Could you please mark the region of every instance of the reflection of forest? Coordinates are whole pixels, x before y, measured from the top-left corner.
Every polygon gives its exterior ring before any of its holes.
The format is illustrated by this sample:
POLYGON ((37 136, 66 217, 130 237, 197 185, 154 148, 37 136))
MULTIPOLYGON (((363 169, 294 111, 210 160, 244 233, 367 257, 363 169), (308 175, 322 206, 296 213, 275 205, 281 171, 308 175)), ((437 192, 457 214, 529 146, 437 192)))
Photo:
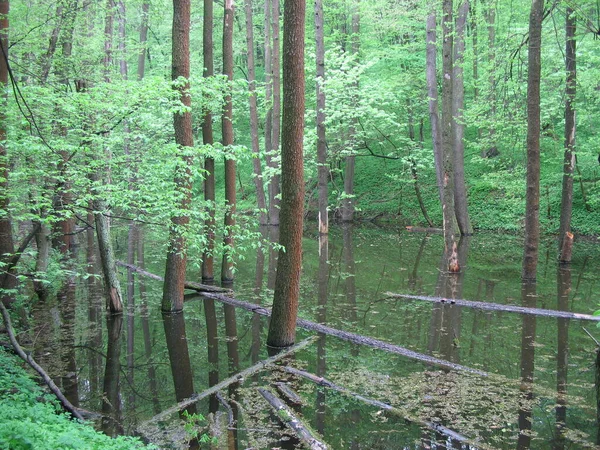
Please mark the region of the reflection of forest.
MULTIPOLYGON (((315 343, 277 363, 303 372, 285 374, 259 365, 268 356, 264 343, 268 320, 263 315, 220 303, 218 295, 187 301, 185 314, 159 315, 159 283, 135 275, 126 317, 105 317, 102 285, 90 276, 83 291, 72 283, 59 292, 57 307, 50 302, 35 309, 34 321, 46 326, 36 332, 36 354, 57 378, 72 401, 86 409, 103 413, 102 428, 112 435, 131 431, 171 405, 232 378, 225 388, 187 407, 188 412, 201 414, 207 419, 198 422, 198 433, 217 437, 232 447, 297 445, 288 438, 295 434, 283 425, 256 388, 269 388, 308 427, 332 447, 395 448, 398 442, 417 442, 431 446, 452 441, 532 448, 549 441, 558 449, 596 440, 596 403, 585 388, 594 381, 589 348, 594 344, 580 327, 569 326, 574 319, 538 317, 503 311, 483 311, 451 303, 451 298, 581 312, 589 304, 597 263, 593 252, 556 271, 542 272, 535 286, 535 294, 513 281, 519 265, 505 264, 506 277, 500 276, 496 241, 474 237, 457 245, 462 272, 454 275, 443 271, 440 236, 392 235, 380 241, 367 229, 345 227, 333 230, 327 238, 306 239, 301 307, 303 320, 319 326, 315 343), (445 303, 385 297, 385 291, 445 297, 445 303), (87 297, 86 309, 80 314, 76 297, 84 293, 87 297), (236 373, 257 366, 248 378, 238 379, 236 373), (338 330, 352 342, 340 341, 331 330, 338 330), (49 352, 62 355, 61 359, 43 359, 49 352), (288 399, 299 395, 300 403, 288 399)), ((269 279, 273 279, 276 252, 264 248, 239 265, 235 296, 256 308, 270 305, 269 279)), ((96 270, 92 251, 87 256, 89 274, 96 270)), ((155 266, 146 264, 147 270, 157 272, 155 266)), ((301 340, 308 332, 298 331, 301 340)))

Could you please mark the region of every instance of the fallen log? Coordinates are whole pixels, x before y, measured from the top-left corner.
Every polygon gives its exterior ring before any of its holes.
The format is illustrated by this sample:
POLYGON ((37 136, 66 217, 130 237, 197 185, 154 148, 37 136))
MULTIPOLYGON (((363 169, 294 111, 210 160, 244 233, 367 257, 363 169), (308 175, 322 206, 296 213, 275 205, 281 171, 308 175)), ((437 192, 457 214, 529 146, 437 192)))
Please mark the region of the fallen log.
POLYGON ((304 378, 316 384, 352 397, 365 403, 379 408, 389 413, 397 416, 411 423, 423 426, 448 437, 454 441, 477 446, 478 448, 482 448, 480 443, 472 440, 440 424, 424 420, 410 416, 408 413, 383 402, 363 396, 338 385, 324 378, 311 373, 288 366, 282 366, 281 369, 288 373, 304 378))
POLYGON ((275 414, 280 421, 293 431, 296 435, 306 446, 312 450, 326 450, 328 446, 315 438, 310 431, 278 397, 269 390, 262 388, 257 389, 263 397, 271 406, 275 412, 275 414))
POLYGON ((314 342, 319 337, 313 336, 281 352, 274 356, 262 361, 232 376, 213 386, 199 394, 195 394, 158 414, 144 422, 140 426, 140 431, 156 422, 163 420, 170 415, 183 409, 199 401, 208 396, 216 393, 234 383, 239 382, 248 377, 262 370, 284 358, 306 347, 314 342))
MULTIPOLYGON (((341 339, 358 344, 368 346, 414 359, 429 365, 440 367, 446 369, 466 372, 476 374, 482 376, 489 376, 486 372, 413 351, 408 349, 373 338, 337 329, 303 319, 297 318, 297 326, 312 331, 329 335, 335 336, 341 339)), ((258 305, 236 299, 220 293, 216 293, 201 291, 201 296, 209 298, 265 316, 271 316, 271 310, 258 305)), ((186 282, 186 287, 193 285, 186 282)))
POLYGON ((460 299, 453 299, 441 297, 434 297, 386 292, 385 295, 392 298, 403 298, 415 300, 427 301, 437 303, 449 303, 461 306, 485 310, 511 312, 522 314, 550 317, 572 319, 593 321, 600 322, 600 316, 576 313, 566 311, 552 310, 537 308, 525 307, 513 305, 505 305, 494 303, 471 301, 460 299))
MULTIPOLYGON (((200 283, 188 281, 185 281, 184 287, 199 292, 227 293, 233 292, 231 289, 208 285, 200 283)), ((127 268, 139 274, 158 281, 164 281, 164 278, 158 275, 148 272, 141 268, 132 264, 127 263, 120 261, 116 261, 117 265, 127 268)))
POLYGON ((430 233, 434 233, 439 234, 443 232, 442 228, 428 227, 427 227, 405 226, 407 227, 404 228, 409 232, 417 232, 430 233))
MULTIPOLYGON (((488 376, 489 374, 483 371, 454 363, 417 352, 373 338, 337 329, 303 319, 297 318, 297 326, 312 331, 334 336, 350 342, 375 348, 407 357, 431 365, 446 369, 467 372, 482 376, 488 376)), ((202 293, 201 297, 211 298, 218 301, 248 310, 255 313, 266 316, 271 316, 271 310, 254 304, 232 298, 225 295, 208 293, 202 293)))
POLYGON ((301 397, 290 387, 286 383, 282 382, 276 382, 275 386, 281 395, 290 403, 294 405, 303 405, 304 403, 301 397))

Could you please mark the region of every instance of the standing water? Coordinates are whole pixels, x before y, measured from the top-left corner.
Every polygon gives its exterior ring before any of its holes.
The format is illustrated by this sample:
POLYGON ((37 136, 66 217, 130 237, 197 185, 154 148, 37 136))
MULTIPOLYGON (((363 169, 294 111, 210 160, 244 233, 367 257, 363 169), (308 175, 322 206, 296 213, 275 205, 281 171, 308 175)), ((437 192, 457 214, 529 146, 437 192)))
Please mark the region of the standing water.
MULTIPOLYGON (((162 283, 120 268, 128 305, 124 317, 107 317, 94 249, 80 245, 79 257, 87 263, 90 278, 65 285, 55 300, 35 309, 33 329, 37 356, 72 403, 97 414, 97 426, 108 434, 139 434, 163 448, 295 448, 312 439, 333 449, 496 448, 595 448, 599 443, 596 339, 600 340, 597 322, 588 319, 600 302, 600 245, 590 242, 576 241, 572 265, 559 268, 553 239, 542 243, 536 288, 528 291, 520 286, 522 239, 513 236, 480 234, 459 243, 460 274, 445 273, 442 236, 368 227, 333 228, 327 239, 305 234, 300 307, 303 328, 298 329, 297 343, 314 336, 308 344, 267 366, 257 364, 271 356, 265 345, 268 317, 190 292, 183 314, 163 315, 160 311, 162 283), (221 388, 171 413, 157 415, 176 404, 227 380, 221 388), (552 310, 551 317, 526 313, 513 306, 552 310), (272 409, 272 396, 287 405, 284 412, 272 409), (300 432, 283 426, 294 417, 300 425, 300 432)), ((245 254, 237 267, 233 297, 268 309, 271 303, 277 253, 267 248, 245 254)), ((158 275, 164 274, 163 249, 149 245, 137 264, 158 275)), ((117 233, 117 252, 126 259, 127 235, 117 233)), ((199 270, 189 267, 187 280, 199 281, 199 270)))

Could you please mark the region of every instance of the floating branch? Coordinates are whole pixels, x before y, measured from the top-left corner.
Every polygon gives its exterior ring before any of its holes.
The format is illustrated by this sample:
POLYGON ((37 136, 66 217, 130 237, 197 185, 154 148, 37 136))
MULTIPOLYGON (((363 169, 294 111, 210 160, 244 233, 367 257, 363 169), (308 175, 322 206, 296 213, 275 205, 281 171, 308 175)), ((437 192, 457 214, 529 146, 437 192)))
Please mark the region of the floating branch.
MULTIPOLYGON (((213 286, 199 283, 186 281, 184 286, 188 289, 194 290, 198 292, 205 292, 226 293, 231 292, 231 289, 223 288, 217 286, 213 286)), ((158 281, 164 281, 164 278, 158 275, 148 272, 141 268, 137 266, 120 261, 116 261, 116 264, 120 266, 125 267, 139 274, 158 281)))
POLYGON ((314 342, 319 337, 313 336, 281 352, 274 356, 260 362, 242 371, 237 374, 222 381, 199 394, 195 394, 151 418, 140 425, 140 429, 145 428, 156 422, 163 420, 170 415, 183 409, 199 401, 208 396, 216 393, 234 383, 239 382, 248 377, 264 369, 282 359, 296 352, 301 350, 314 342))
POLYGON ((453 299, 441 297, 433 297, 404 294, 399 294, 388 292, 384 294, 392 298, 403 298, 415 300, 427 301, 435 303, 451 303, 456 305, 484 310, 511 312, 522 314, 550 317, 573 319, 595 321, 600 321, 600 316, 596 316, 565 311, 553 310, 525 307, 513 305, 505 305, 494 303, 470 301, 461 299, 453 299))
POLYGON ((305 371, 288 366, 282 366, 281 369, 289 373, 306 379, 320 386, 323 386, 349 396, 368 404, 379 408, 389 413, 400 417, 412 423, 426 427, 436 432, 448 437, 454 441, 475 445, 479 448, 483 448, 479 442, 475 442, 464 436, 440 424, 423 420, 418 418, 411 417, 405 412, 386 403, 360 395, 336 384, 324 378, 305 371))
POLYGON ((328 446, 315 438, 310 431, 279 398, 269 390, 261 388, 257 389, 269 404, 270 404, 279 420, 292 430, 305 445, 312 450, 326 450, 328 446))

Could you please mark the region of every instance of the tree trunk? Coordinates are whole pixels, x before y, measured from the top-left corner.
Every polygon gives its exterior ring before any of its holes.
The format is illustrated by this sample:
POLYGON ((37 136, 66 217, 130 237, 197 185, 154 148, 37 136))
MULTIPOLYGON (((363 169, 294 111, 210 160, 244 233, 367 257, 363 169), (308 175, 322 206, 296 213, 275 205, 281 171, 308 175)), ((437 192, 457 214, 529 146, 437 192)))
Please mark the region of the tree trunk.
POLYGON ((528 75, 527 100, 527 163, 525 229, 524 255, 522 275, 523 281, 530 281, 535 280, 538 260, 539 232, 540 155, 540 91, 542 24, 543 16, 543 0, 532 0, 531 12, 529 22, 528 75))
MULTIPOLYGON (((342 222, 350 222, 354 220, 355 205, 354 190, 355 166, 355 155, 352 154, 346 157, 344 179, 344 198, 342 204, 342 222)), ((355 57, 355 64, 358 63, 358 55, 360 43, 360 38, 359 34, 360 28, 359 1, 357 0, 353 3, 352 23, 351 28, 352 33, 351 38, 351 49, 352 53, 355 57)), ((356 119, 353 119, 348 131, 348 140, 352 151, 354 151, 355 143, 354 143, 356 132, 356 119)), ((354 88, 356 93, 358 90, 358 84, 354 88)))
MULTIPOLYGON (((9 165, 6 144, 7 135, 6 124, 6 117, 9 73, 7 64, 8 56, 9 5, 9 1, 0 1, 0 44, 2 47, 2 55, 0 55, 0 87, 1 91, 0 104, 0 211, 2 211, 0 218, 0 255, 14 254, 14 244, 12 230, 12 221, 8 212, 9 202, 8 188, 9 170, 9 165)), ((6 281, 0 288, 5 289, 13 289, 16 285, 16 278, 9 273, 5 278, 6 281)), ((0 301, 7 303, 12 296, 9 294, 2 294, 0 301)))
POLYGON ((489 95, 488 99, 490 107, 489 122, 491 124, 488 131, 489 135, 489 146, 483 153, 482 157, 493 157, 498 156, 499 152, 496 145, 495 139, 496 131, 495 127, 496 115, 496 79, 495 75, 496 69, 496 51, 495 47, 496 35, 496 0, 488 0, 489 4, 487 10, 488 34, 488 59, 489 69, 489 95))
POLYGON ((271 139, 272 151, 275 157, 271 159, 271 167, 274 173, 269 186, 269 224, 277 226, 280 222, 280 200, 278 197, 281 191, 281 185, 280 176, 281 168, 276 157, 280 152, 281 107, 280 54, 280 35, 279 31, 280 25, 280 0, 271 0, 272 4, 271 18, 272 24, 272 56, 271 60, 272 76, 272 99, 273 103, 271 121, 271 139))
POLYGON ((94 213, 99 252, 104 277, 106 296, 107 294, 107 308, 112 313, 122 313, 123 309, 122 296, 119 280, 117 274, 115 260, 111 242, 108 222, 105 214, 106 206, 103 200, 97 198, 93 201, 94 207, 94 213))
MULTIPOLYGON (((225 246, 222 262, 221 281, 230 284, 233 280, 233 266, 232 253, 234 244, 233 233, 233 228, 235 224, 236 192, 235 184, 236 182, 236 164, 234 159, 225 158, 225 194, 226 208, 224 224, 225 228, 224 246, 225 246)), ((223 38, 223 73, 231 83, 233 80, 233 32, 234 10, 233 0, 225 0, 224 5, 223 38)), ((226 151, 229 151, 228 147, 234 144, 231 91, 233 86, 229 86, 223 109, 222 122, 222 143, 226 151)))
MULTIPOLYGON (((185 231, 189 223, 188 211, 191 200, 191 166, 193 162, 193 158, 187 154, 185 147, 193 147, 192 118, 189 109, 191 105, 191 98, 189 94, 189 82, 181 83, 177 89, 180 95, 180 101, 186 108, 186 112, 175 112, 174 121, 175 141, 179 148, 176 158, 180 160, 174 178, 175 185, 181 196, 181 200, 177 206, 179 212, 171 218, 162 304, 162 311, 178 311, 183 309, 184 284, 187 259, 186 250, 185 231)), ((189 44, 190 22, 190 0, 173 0, 172 51, 172 79, 177 80, 180 76, 188 80, 190 75, 189 44)))
POLYGON ((572 7, 567 6, 566 13, 566 43, 565 60, 567 77, 566 78, 565 117, 565 131, 563 177, 559 235, 559 248, 560 254, 559 258, 561 262, 570 262, 570 255, 567 256, 562 250, 564 247, 565 238, 570 231, 573 197, 573 182, 574 168, 576 163, 575 156, 576 132, 576 126, 575 107, 574 103, 576 94, 576 41, 575 37, 576 29, 576 16, 572 7))
POLYGON ((427 18, 427 36, 426 59, 426 72, 429 102, 429 112, 431 125, 434 159, 440 204, 443 205, 443 156, 441 132, 440 128, 438 108, 437 71, 436 42, 436 18, 434 9, 427 18))
POLYGON ((302 254, 302 240, 304 196, 303 161, 304 99, 304 58, 305 0, 287 0, 285 4, 284 19, 284 57, 283 61, 284 77, 283 92, 284 96, 282 142, 282 169, 281 234, 280 243, 285 250, 280 249, 273 304, 273 313, 271 318, 267 344, 274 347, 285 347, 294 343, 299 293, 299 288, 302 254))
POLYGON ((257 205, 260 211, 259 221, 260 225, 265 225, 269 222, 266 210, 266 203, 263 179, 262 175, 261 162, 259 156, 258 115, 256 89, 256 82, 254 52, 253 22, 252 5, 252 0, 245 0, 246 22, 247 59, 248 67, 249 103, 250 111, 250 121, 252 150, 254 155, 253 161, 254 177, 254 181, 257 199, 257 205))
MULTIPOLYGON (((264 5, 264 59, 265 81, 265 101, 266 109, 264 128, 265 128, 264 137, 264 147, 267 166, 271 171, 274 165, 272 152, 273 152, 272 134, 273 120, 273 110, 272 61, 272 37, 271 28, 272 0, 265 0, 264 5)), ((273 178, 270 178, 268 184, 269 224, 272 213, 271 211, 274 206, 276 201, 273 195, 273 178)))
MULTIPOLYGON (((473 76, 473 102, 477 103, 479 96, 479 70, 478 59, 479 51, 478 40, 478 29, 477 6, 477 0, 472 1, 470 11, 473 54, 472 72, 473 76)), ((482 135, 480 127, 478 130, 478 137, 480 140, 482 135)))
MULTIPOLYGON (((214 258, 215 228, 216 224, 215 217, 215 167, 214 158, 207 156, 204 162, 205 175, 204 186, 204 199, 207 204, 208 209, 205 224, 206 244, 202 260, 202 281, 205 283, 214 283, 214 258)), ((214 20, 213 5, 213 0, 204 0, 203 31, 203 56, 204 68, 203 77, 208 78, 214 76, 213 45, 213 24, 214 20)), ((214 142, 213 136, 212 117, 210 110, 206 109, 203 117, 202 126, 203 144, 212 146, 214 142)))
POLYGON ((460 6, 456 23, 454 47, 452 104, 453 118, 454 122, 453 126, 454 188, 454 192, 455 212, 459 230, 461 235, 471 235, 473 231, 468 214, 467 195, 465 180, 464 165, 464 125, 463 121, 464 99, 464 74, 463 65, 464 61, 465 39, 464 40, 467 16, 469 9, 469 2, 466 0, 460 6))
MULTIPOLYGON (((62 3, 59 3, 56 10, 56 15, 58 23, 53 29, 50 36, 49 41, 48 48, 43 58, 42 67, 40 77, 40 84, 44 85, 47 81, 50 71, 52 64, 53 58, 56 51, 59 36, 61 27, 63 20, 63 7, 62 3)), ((8 5, 8 1, 3 2, 8 5)))
POLYGON ((115 4, 114 0, 107 0, 105 23, 104 38, 105 36, 104 45, 104 82, 110 82, 111 80, 110 74, 112 63, 112 43, 114 24, 114 16, 115 4))
POLYGON ((323 28, 324 24, 323 9, 322 0, 315 0, 314 6, 315 22, 316 62, 316 109, 317 146, 318 184, 318 226, 320 234, 328 234, 328 179, 329 171, 327 163, 326 133, 325 118, 325 93, 323 87, 325 79, 325 63, 324 32, 323 28))
MULTIPOLYGON (((453 33, 452 29, 453 21, 452 0, 443 0, 443 20, 442 24, 443 34, 443 80, 442 84, 443 94, 442 127, 441 125, 443 162, 443 197, 442 206, 445 247, 445 254, 451 258, 452 250, 456 245, 455 241, 456 227, 454 200, 454 170, 453 147, 453 110, 452 106, 453 92, 453 33)), ((450 259, 447 265, 451 265, 450 259)))
POLYGON ((145 73, 145 64, 147 52, 147 43, 148 25, 149 7, 149 3, 145 2, 142 5, 142 21, 140 26, 139 39, 140 50, 138 55, 138 59, 137 74, 138 80, 143 80, 145 73))

